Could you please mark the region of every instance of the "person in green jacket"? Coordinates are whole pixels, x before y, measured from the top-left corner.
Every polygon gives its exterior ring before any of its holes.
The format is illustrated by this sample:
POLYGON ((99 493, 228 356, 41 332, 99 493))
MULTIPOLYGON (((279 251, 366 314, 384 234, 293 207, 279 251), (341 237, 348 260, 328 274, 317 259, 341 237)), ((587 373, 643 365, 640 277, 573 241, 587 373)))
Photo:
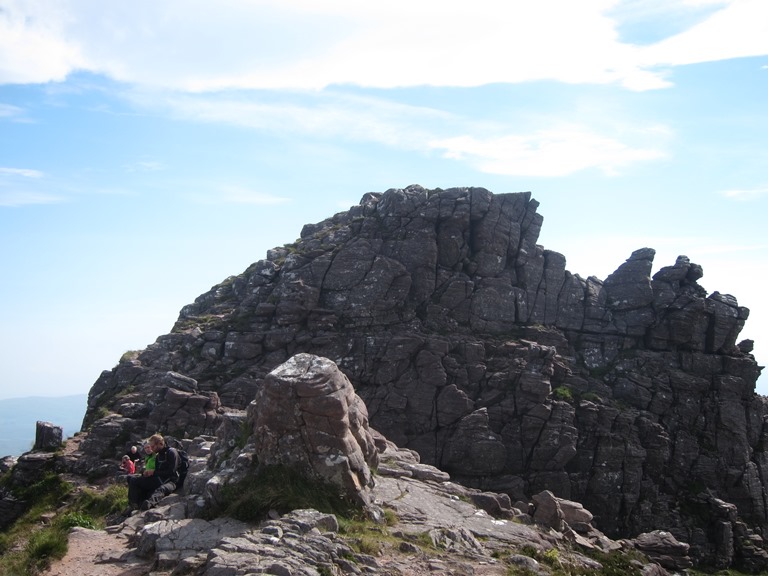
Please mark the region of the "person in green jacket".
POLYGON ((146 455, 144 465, 144 470, 141 474, 146 476, 153 475, 154 473, 156 462, 155 463, 156 456, 153 452, 150 444, 145 442, 143 449, 146 455))

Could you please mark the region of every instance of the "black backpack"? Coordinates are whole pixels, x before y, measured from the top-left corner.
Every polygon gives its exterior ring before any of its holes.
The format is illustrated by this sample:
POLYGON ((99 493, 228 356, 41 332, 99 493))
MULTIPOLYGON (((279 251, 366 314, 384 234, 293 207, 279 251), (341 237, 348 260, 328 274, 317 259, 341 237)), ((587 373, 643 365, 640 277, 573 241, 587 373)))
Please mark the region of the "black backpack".
POLYGON ((175 450, 178 452, 179 460, 179 464, 177 470, 178 476, 178 480, 176 483, 176 490, 180 490, 183 486, 187 475, 189 470, 189 458, 188 453, 184 450, 179 448, 175 450))

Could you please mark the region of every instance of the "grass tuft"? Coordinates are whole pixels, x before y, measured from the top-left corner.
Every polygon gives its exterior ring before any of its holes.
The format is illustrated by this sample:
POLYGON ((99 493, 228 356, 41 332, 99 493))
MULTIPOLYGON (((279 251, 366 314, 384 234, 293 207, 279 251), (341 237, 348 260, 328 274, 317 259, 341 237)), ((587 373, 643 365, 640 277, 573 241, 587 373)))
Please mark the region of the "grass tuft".
POLYGON ((256 522, 265 518, 270 509, 282 514, 296 509, 313 508, 322 512, 346 516, 354 513, 357 509, 351 501, 343 496, 337 487, 312 479, 292 468, 284 466, 271 466, 264 468, 254 475, 250 475, 239 482, 225 486, 221 492, 223 504, 220 511, 215 515, 224 515, 248 522, 256 522))
POLYGON ((23 515, 0 535, 0 574, 18 576, 35 576, 44 571, 53 561, 61 558, 67 553, 69 529, 77 526, 89 529, 103 529, 106 515, 121 511, 127 504, 127 485, 114 485, 101 492, 85 488, 75 495, 72 485, 64 481, 57 474, 49 474, 31 486, 14 490, 16 497, 31 504, 23 515), (53 513, 57 514, 49 524, 43 524, 43 517, 53 513))

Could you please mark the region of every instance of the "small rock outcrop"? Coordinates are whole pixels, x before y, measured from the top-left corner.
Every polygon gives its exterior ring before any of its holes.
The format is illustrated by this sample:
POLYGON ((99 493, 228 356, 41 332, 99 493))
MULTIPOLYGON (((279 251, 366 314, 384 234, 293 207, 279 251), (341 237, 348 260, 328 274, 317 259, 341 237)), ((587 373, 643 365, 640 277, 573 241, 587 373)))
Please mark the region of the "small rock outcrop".
POLYGON ((688 556, 689 544, 679 542, 673 535, 665 531, 658 530, 648 533, 642 534, 633 539, 633 543, 637 549, 645 553, 650 558, 665 568, 675 571, 681 571, 692 566, 692 562, 688 556))
POLYGON ((61 426, 56 426, 49 422, 37 421, 36 426, 36 435, 33 450, 46 451, 55 451, 61 447, 63 438, 63 430, 61 426))
MULTIPOLYGON (((333 360, 366 405, 371 427, 467 487, 524 502, 546 490, 558 498, 581 503, 594 517, 592 523, 612 539, 630 538, 662 528, 690 547, 692 561, 708 565, 768 568, 758 536, 768 531, 768 400, 754 392, 761 369, 752 355, 752 343, 737 340, 750 312, 731 295, 704 290, 702 268, 684 256, 653 274, 655 250, 640 247, 605 280, 568 271, 564 255, 536 244, 543 221, 531 193, 495 194, 481 188, 427 189, 411 186, 364 195, 359 205, 303 229, 296 243, 273 249, 239 275, 226 279, 182 309, 174 329, 144 350, 128 355, 98 378, 91 391, 85 422, 93 454, 115 456, 129 444, 158 430, 185 441, 198 436, 214 437, 222 426, 233 432, 274 369, 301 352, 333 360), (734 508, 726 515, 718 501, 734 508)), ((227 449, 217 447, 216 465, 228 459, 227 449)))

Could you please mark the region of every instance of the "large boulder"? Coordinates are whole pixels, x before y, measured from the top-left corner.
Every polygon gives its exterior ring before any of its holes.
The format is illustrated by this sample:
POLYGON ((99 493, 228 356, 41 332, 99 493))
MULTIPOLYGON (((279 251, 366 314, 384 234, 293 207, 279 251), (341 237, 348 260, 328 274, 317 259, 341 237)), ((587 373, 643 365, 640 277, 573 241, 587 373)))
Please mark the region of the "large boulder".
POLYGON ((265 379, 259 392, 249 408, 249 415, 253 428, 253 439, 259 464, 267 466, 282 465, 293 467, 321 480, 334 484, 357 501, 368 504, 367 489, 374 484, 370 467, 378 463, 378 453, 368 425, 368 415, 365 405, 357 395, 348 379, 330 359, 299 353, 271 372, 265 379))

